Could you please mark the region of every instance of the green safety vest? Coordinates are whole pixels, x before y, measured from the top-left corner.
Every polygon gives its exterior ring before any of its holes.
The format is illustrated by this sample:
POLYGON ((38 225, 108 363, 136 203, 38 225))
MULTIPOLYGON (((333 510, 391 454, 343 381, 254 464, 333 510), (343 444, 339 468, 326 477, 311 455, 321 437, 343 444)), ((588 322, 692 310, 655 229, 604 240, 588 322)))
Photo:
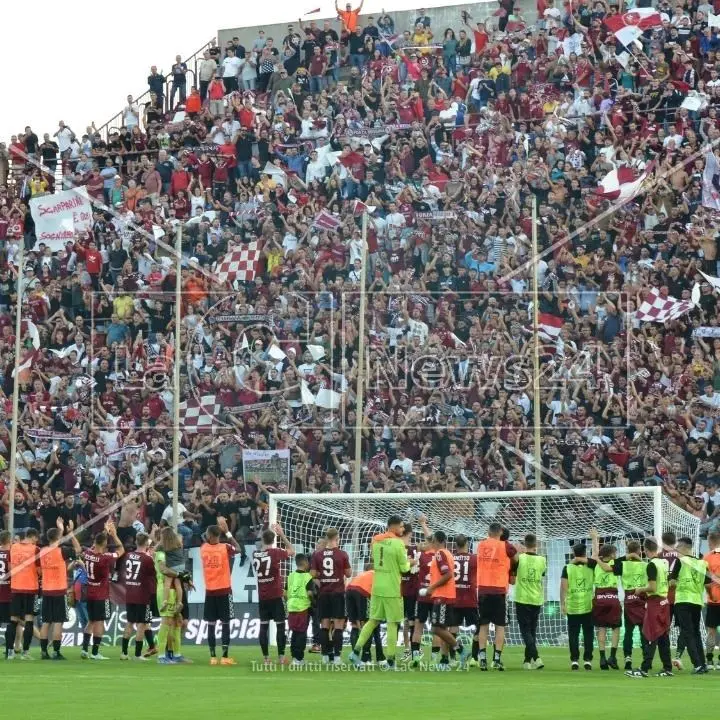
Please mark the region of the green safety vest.
POLYGON ((624 560, 622 564, 622 572, 621 579, 623 590, 626 592, 640 588, 645 587, 647 583, 646 563, 639 560, 624 560))
MULTIPOLYGON (((599 564, 594 568, 594 584, 597 590, 601 590, 610 588, 618 590, 618 579, 611 570, 610 572, 603 571, 599 564)), ((610 560, 608 564, 612 567, 614 564, 614 560, 610 560)))
POLYGON ((514 589, 514 602, 536 606, 542 606, 544 601, 543 580, 547 567, 546 557, 528 553, 520 553, 518 557, 518 561, 516 569, 516 583, 514 589))
POLYGON ((594 571, 584 564, 574 564, 570 563, 566 565, 568 586, 566 599, 567 615, 576 615, 588 613, 592 612, 593 587, 594 571))
POLYGON ((656 589, 655 593, 649 593, 650 596, 666 598, 669 590, 669 565, 667 560, 661 559, 656 557, 649 561, 657 568, 656 589))
POLYGON ((310 572, 302 572, 294 571, 288 576, 287 585, 287 606, 288 612, 302 612, 310 608, 311 602, 308 596, 307 585, 312 579, 310 572))
POLYGON ((677 559, 681 564, 677 580, 675 598, 675 603, 688 603, 702 606, 704 602, 705 579, 708 568, 708 564, 705 560, 689 556, 683 556, 677 559))

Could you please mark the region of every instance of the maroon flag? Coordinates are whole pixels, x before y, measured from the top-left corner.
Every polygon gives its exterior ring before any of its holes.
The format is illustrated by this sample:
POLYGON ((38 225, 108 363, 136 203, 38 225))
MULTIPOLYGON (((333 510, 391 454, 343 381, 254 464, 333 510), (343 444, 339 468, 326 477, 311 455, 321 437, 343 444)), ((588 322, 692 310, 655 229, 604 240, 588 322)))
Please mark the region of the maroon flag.
POLYGON ((340 219, 328 211, 323 208, 313 221, 313 227, 329 230, 338 230, 342 224, 340 219))

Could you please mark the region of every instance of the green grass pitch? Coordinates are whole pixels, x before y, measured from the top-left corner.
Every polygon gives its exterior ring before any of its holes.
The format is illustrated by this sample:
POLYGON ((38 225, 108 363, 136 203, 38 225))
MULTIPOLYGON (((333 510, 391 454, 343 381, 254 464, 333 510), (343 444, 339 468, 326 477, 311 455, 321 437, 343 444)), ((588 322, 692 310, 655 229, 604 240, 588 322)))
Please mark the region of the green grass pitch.
MULTIPOLYGON (((630 679, 620 671, 600 672, 596 659, 593 671, 570 672, 566 649, 542 649, 546 667, 543 671, 523 671, 521 650, 511 647, 503 655, 507 671, 482 673, 475 669, 445 673, 412 670, 396 672, 366 671, 265 671, 252 668, 261 658, 257 647, 234 647, 231 652, 239 664, 234 667, 209 667, 207 649, 190 645, 183 648, 195 664, 184 666, 161 666, 152 660, 147 663, 119 662, 119 647, 103 647, 103 652, 112 659, 106 662, 82 661, 79 648, 63 648, 68 662, 0 660, 0 717, 34 720, 117 720, 177 717, 191 719, 216 717, 271 720, 408 718, 414 720, 519 720, 596 720, 665 720, 711 717, 720 705, 720 671, 694 678, 686 670, 672 678, 630 679)), ((310 662, 319 663, 319 655, 305 655, 310 662)), ((30 653, 39 658, 39 650, 35 645, 30 653)))

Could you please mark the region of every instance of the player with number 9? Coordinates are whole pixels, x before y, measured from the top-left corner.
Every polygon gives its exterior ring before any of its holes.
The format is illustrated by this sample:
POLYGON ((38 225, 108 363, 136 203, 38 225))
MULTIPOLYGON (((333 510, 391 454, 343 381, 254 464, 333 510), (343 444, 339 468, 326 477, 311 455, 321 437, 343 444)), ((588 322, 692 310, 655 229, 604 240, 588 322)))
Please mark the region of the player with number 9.
POLYGON ((325 547, 312 555, 310 571, 319 588, 318 601, 318 612, 321 623, 320 636, 323 662, 341 663, 344 627, 347 619, 345 596, 345 579, 351 577, 352 572, 349 558, 346 552, 339 548, 339 532, 334 528, 328 528, 325 533, 325 547), (331 624, 333 628, 332 641, 329 634, 331 624))

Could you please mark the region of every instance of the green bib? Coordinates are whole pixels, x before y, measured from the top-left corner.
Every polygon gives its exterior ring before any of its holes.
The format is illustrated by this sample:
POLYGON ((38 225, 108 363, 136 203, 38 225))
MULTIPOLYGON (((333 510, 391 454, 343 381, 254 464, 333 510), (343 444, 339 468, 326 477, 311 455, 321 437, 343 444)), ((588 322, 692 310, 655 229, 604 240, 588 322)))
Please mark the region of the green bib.
POLYGON ((677 580, 675 599, 675 603, 688 603, 702 606, 704 602, 705 577, 708 569, 708 563, 704 560, 688 556, 683 556, 677 559, 681 564, 677 580))
MULTIPOLYGON (((609 588, 616 589, 618 588, 618 579, 613 572, 607 572, 602 569, 598 563, 594 570, 594 585, 597 590, 601 590, 609 588)), ((610 560, 608 564, 612 567, 614 564, 614 560, 610 560)))
POLYGON ((645 587, 647 583, 646 563, 638 560, 624 560, 622 564, 622 572, 621 579, 623 590, 627 592, 638 588, 645 587))
POLYGON ((516 569, 516 582, 514 590, 514 599, 516 603, 538 606, 542 606, 544 601, 543 580, 547 566, 547 562, 545 557, 533 554, 521 553, 518 557, 518 563, 516 569))
POLYGON ((568 586, 566 602, 568 615, 577 615, 592 612, 593 586, 594 572, 584 564, 580 565, 570 563, 566 565, 568 586))
POLYGON ((311 603, 307 593, 307 585, 312 579, 310 572, 302 572, 294 571, 288 576, 287 583, 287 606, 288 612, 302 612, 310 608, 311 603))
POLYGON ((650 593, 650 596, 661 597, 667 597, 669 589, 669 568, 668 561, 656 557, 649 561, 657 568, 656 590, 654 593, 650 593))

